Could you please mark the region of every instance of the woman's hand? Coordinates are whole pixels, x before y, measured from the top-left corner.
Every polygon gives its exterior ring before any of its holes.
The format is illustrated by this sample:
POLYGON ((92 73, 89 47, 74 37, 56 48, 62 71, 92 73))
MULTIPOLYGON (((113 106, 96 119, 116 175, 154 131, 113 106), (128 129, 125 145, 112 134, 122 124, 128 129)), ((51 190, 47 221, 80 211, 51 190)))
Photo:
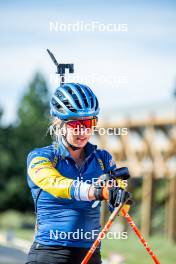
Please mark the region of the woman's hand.
POLYGON ((89 196, 90 200, 100 200, 98 201, 106 200, 108 201, 108 205, 109 209, 111 212, 113 211, 115 207, 119 206, 120 203, 124 203, 131 198, 131 193, 128 192, 123 189, 123 188, 115 186, 108 187, 106 186, 102 187, 98 184, 96 184, 91 186, 89 192, 89 196))

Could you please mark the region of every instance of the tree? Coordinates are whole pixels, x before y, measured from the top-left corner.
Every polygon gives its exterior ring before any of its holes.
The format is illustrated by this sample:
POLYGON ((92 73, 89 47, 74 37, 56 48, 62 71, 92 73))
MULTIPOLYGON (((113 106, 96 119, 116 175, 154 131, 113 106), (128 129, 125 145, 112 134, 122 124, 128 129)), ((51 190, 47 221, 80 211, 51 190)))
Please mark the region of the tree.
POLYGON ((1 186, 3 181, 3 187, 0 196, 0 210, 3 210, 7 208, 23 210, 27 210, 32 209, 32 200, 26 180, 26 161, 27 155, 32 149, 50 144, 50 138, 46 135, 49 119, 49 91, 46 82, 41 74, 37 73, 29 85, 20 102, 18 113, 17 121, 13 124, 5 128, 0 127, 0 146, 3 154, 0 163, 0 170, 2 175, 1 186))
POLYGON ((31 83, 30 83, 26 93, 22 98, 18 112, 18 130, 19 136, 22 140, 22 142, 27 144, 26 147, 28 147, 28 152, 32 148, 46 144, 50 143, 47 137, 46 138, 46 133, 49 121, 49 94, 46 82, 41 74, 37 73, 31 83))

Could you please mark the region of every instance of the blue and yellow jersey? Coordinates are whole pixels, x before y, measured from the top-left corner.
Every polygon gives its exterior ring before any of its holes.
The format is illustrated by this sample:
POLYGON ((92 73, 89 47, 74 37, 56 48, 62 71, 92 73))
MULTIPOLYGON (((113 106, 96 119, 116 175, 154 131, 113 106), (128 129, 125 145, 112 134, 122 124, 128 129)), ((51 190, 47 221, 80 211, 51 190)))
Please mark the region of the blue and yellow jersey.
POLYGON ((100 206, 92 208, 93 201, 89 201, 86 194, 91 184, 95 182, 99 176, 112 170, 116 167, 111 155, 107 151, 98 149, 95 145, 88 143, 85 148, 86 152, 86 158, 81 167, 78 167, 65 146, 60 142, 56 151, 53 145, 36 149, 29 153, 27 160, 28 176, 27 175, 28 184, 31 190, 36 209, 38 226, 34 240, 45 245, 59 245, 89 248, 94 240, 95 240, 100 230, 100 206))

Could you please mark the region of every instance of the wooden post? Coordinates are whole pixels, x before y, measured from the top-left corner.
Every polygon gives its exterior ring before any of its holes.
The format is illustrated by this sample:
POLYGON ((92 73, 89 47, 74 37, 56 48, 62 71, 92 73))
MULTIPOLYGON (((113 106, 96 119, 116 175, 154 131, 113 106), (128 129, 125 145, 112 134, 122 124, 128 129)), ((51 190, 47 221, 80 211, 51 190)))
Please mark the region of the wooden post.
POLYGON ((176 241, 176 176, 174 176, 170 178, 168 184, 168 198, 166 204, 166 232, 167 238, 173 241, 176 241))
POLYGON ((108 219, 109 213, 107 203, 106 201, 102 201, 101 204, 101 225, 103 228, 106 223, 108 219))
POLYGON ((151 232, 151 221, 152 209, 153 191, 153 173, 149 173, 151 174, 144 174, 143 178, 142 193, 141 213, 141 230, 144 235, 145 236, 149 236, 151 232))

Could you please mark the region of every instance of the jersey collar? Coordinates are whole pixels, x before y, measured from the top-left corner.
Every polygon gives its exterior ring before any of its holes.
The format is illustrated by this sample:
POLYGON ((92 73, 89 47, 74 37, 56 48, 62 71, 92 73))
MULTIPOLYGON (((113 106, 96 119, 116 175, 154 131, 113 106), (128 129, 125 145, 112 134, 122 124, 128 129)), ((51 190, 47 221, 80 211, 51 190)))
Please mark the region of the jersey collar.
MULTIPOLYGON (((53 144, 54 146, 54 148, 58 155, 62 156, 63 160, 64 159, 67 157, 71 157, 71 156, 68 150, 62 141, 61 139, 59 142, 60 143, 53 144)), ((85 147, 86 154, 86 158, 87 157, 97 149, 97 145, 92 144, 89 142, 88 142, 85 147)))

